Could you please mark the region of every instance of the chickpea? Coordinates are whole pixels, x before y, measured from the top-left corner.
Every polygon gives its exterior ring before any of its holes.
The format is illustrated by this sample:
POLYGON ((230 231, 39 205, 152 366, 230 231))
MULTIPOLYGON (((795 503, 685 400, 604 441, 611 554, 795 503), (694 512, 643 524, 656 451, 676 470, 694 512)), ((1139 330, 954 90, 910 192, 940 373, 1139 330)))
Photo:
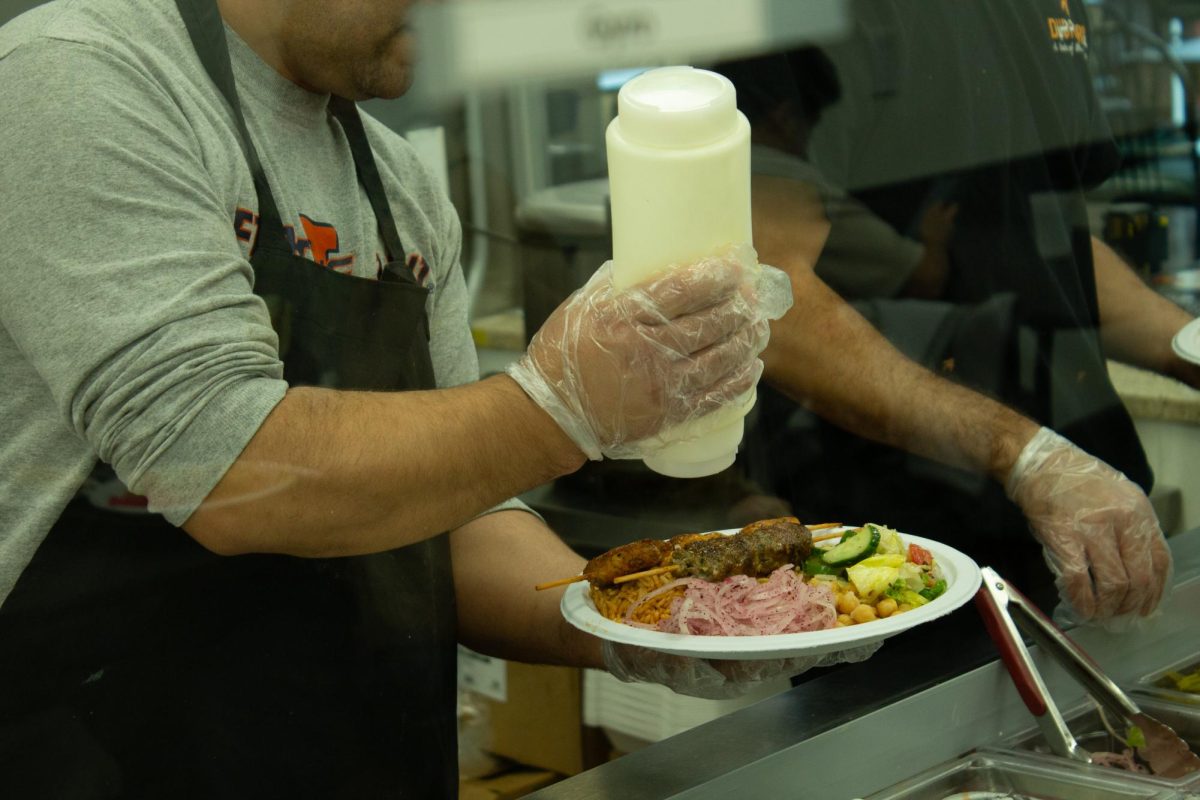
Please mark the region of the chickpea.
POLYGON ((858 597, 852 591, 848 591, 838 595, 836 602, 836 606, 839 613, 844 614, 850 614, 860 605, 858 597))
POLYGON ((877 615, 881 618, 885 618, 890 616, 897 611, 898 605, 896 601, 892 598, 884 598, 876 603, 875 608, 877 615))
POLYGON ((897 606, 896 613, 903 613, 912 610, 913 606, 908 603, 902 603, 897 606))
POLYGON ((876 619, 876 612, 873 606, 864 603, 857 606, 850 614, 851 618, 857 623, 865 623, 876 619))
POLYGON ((846 614, 840 614, 837 616, 836 625, 839 627, 848 626, 854 624, 854 622, 850 615, 846 614))

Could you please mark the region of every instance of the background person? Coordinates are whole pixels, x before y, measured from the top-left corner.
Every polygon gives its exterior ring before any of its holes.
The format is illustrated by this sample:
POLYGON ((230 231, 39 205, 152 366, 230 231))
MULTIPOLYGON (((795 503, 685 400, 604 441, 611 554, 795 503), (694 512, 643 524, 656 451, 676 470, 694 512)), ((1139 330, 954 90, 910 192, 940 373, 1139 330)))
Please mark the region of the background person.
MULTIPOLYGON (((813 207, 804 214, 821 227, 828 226, 813 270, 824 283, 846 298, 889 297, 935 298, 941 295, 950 271, 947 245, 957 207, 934 201, 924 209, 912 238, 903 234, 842 188, 835 186, 809 158, 811 137, 826 109, 836 104, 842 93, 835 66, 819 47, 807 46, 788 51, 718 63, 713 69, 729 78, 737 90, 738 106, 751 124, 753 177, 761 195, 768 195, 774 185, 781 192, 807 194, 813 207)), ((768 215, 769 209, 760 209, 760 215, 768 215)))
MULTIPOLYGON (((993 5, 898 1, 854 4, 854 32, 846 41, 824 49, 841 89, 840 102, 824 109, 804 148, 825 182, 847 187, 895 230, 913 230, 921 210, 939 202, 956 209, 947 248, 949 267, 937 303, 896 299, 895 284, 877 281, 881 264, 864 257, 857 295, 837 296, 819 279, 825 249, 836 244, 837 217, 821 201, 829 193, 805 180, 755 174, 755 241, 764 262, 780 265, 792 278, 796 307, 774 326, 765 376, 774 389, 760 392, 760 423, 748 446, 751 475, 807 518, 875 520, 952 544, 999 570, 1048 609, 1060 592, 1078 617, 1126 622, 1154 609, 1169 571, 1169 554, 1146 494, 1153 478, 1130 419, 1108 380, 1105 357, 1118 358, 1198 385, 1196 368, 1173 356, 1169 341, 1191 316, 1148 289, 1088 228, 1084 193, 1112 174, 1117 155, 1092 90, 1085 49, 1047 39, 1044 3, 993 5)), ((791 68, 783 82, 829 81, 810 69, 791 68)), ((1082 7, 1068 5, 1083 24, 1082 7)))

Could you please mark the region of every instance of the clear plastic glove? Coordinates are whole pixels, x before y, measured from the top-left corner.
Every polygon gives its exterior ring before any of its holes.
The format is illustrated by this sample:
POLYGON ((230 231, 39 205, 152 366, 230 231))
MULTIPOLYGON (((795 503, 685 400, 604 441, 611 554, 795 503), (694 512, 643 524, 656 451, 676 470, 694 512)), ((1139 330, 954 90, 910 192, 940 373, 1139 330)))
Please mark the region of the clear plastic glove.
POLYGON ((615 643, 607 640, 602 643, 605 668, 623 682, 645 682, 661 684, 680 694, 709 699, 728 699, 746 694, 764 682, 798 675, 812 668, 863 661, 875 653, 883 643, 878 641, 849 649, 817 655, 757 660, 730 660, 704 659, 668 654, 641 647, 615 643))
POLYGON ((619 293, 612 285, 612 262, 605 263, 587 283, 560 305, 535 335, 524 357, 506 371, 590 458, 642 458, 658 445, 652 439, 662 431, 708 414, 747 394, 755 385, 764 367, 758 358, 769 338, 768 319, 778 319, 791 305, 791 285, 785 273, 770 267, 757 265, 753 249, 745 245, 689 266, 681 267, 619 293))
POLYGON ((1130 627, 1154 612, 1170 585, 1172 559, 1155 514, 1145 493, 1125 476, 1047 428, 1042 428, 1024 447, 1006 482, 1007 495, 1023 509, 1034 536, 1043 546, 1048 565, 1054 573, 1060 596, 1069 608, 1064 621, 1099 622, 1112 631, 1130 627))

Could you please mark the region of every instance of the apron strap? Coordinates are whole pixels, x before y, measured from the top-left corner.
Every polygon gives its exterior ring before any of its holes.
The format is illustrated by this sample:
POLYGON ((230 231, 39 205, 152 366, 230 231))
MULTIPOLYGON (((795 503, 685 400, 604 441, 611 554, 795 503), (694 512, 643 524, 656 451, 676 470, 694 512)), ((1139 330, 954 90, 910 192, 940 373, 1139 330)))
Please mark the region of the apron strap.
MULTIPOLYGON (((355 164, 357 176, 364 188, 377 220, 382 238, 390 261, 406 259, 406 253, 401 242, 373 153, 366 135, 359 111, 354 101, 334 95, 331 99, 331 111, 342 126, 347 138, 355 164)), ((403 273, 409 274, 406 268, 403 273)))
MULTIPOLYGON (((263 167, 247 127, 237 90, 222 19, 215 0, 176 0, 176 4, 203 66, 226 101, 234 118, 242 150, 251 172, 259 204, 259 225, 254 250, 265 249, 292 254, 292 248, 285 235, 283 222, 263 167)), ((387 253, 390 268, 385 269, 381 279, 413 283, 417 282, 407 268, 396 268, 391 262, 405 259, 406 253, 396 227, 377 166, 356 105, 345 98, 331 96, 331 110, 346 134, 358 177, 365 190, 387 253)))
POLYGON ((264 245, 269 249, 291 253, 292 249, 286 238, 281 218, 262 165, 247 128, 237 91, 222 20, 216 0, 176 0, 177 6, 202 64, 231 109, 237 129, 243 152, 251 172, 259 203, 259 221, 254 249, 264 245))

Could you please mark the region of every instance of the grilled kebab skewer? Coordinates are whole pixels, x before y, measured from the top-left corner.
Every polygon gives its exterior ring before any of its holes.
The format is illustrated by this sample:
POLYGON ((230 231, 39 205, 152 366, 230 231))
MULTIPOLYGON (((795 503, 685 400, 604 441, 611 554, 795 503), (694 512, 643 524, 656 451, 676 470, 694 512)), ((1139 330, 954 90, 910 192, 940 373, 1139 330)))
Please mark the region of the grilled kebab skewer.
POLYGON ((634 580, 641 576, 672 572, 678 575, 695 577, 712 582, 718 582, 733 575, 743 574, 753 576, 765 575, 787 564, 802 564, 812 551, 812 535, 810 529, 796 521, 785 518, 756 523, 741 530, 738 534, 692 542, 676 548, 670 554, 671 564, 639 573, 623 575, 612 582, 618 584, 634 580))
POLYGON ((812 535, 809 529, 798 522, 776 520, 769 524, 752 526, 731 537, 723 537, 693 542, 673 551, 672 561, 678 572, 716 583, 734 574, 765 575, 786 564, 802 564, 812 551, 812 535))
POLYGON ((646 572, 677 571, 715 581, 733 574, 763 574, 752 570, 764 568, 767 563, 784 556, 772 569, 787 563, 802 563, 811 551, 811 530, 838 527, 841 523, 827 523, 806 527, 793 516, 756 522, 746 526, 733 536, 717 534, 683 534, 667 540, 641 539, 612 549, 590 560, 581 575, 537 585, 538 591, 586 579, 595 586, 619 584, 639 577, 646 572), (674 563, 667 567, 660 566, 669 555, 674 563))
POLYGON ((619 546, 589 560, 579 576, 538 584, 535 588, 540 590, 583 580, 596 585, 611 585, 621 576, 659 566, 675 547, 704 536, 716 536, 721 534, 683 534, 666 541, 653 539, 642 539, 619 546))

